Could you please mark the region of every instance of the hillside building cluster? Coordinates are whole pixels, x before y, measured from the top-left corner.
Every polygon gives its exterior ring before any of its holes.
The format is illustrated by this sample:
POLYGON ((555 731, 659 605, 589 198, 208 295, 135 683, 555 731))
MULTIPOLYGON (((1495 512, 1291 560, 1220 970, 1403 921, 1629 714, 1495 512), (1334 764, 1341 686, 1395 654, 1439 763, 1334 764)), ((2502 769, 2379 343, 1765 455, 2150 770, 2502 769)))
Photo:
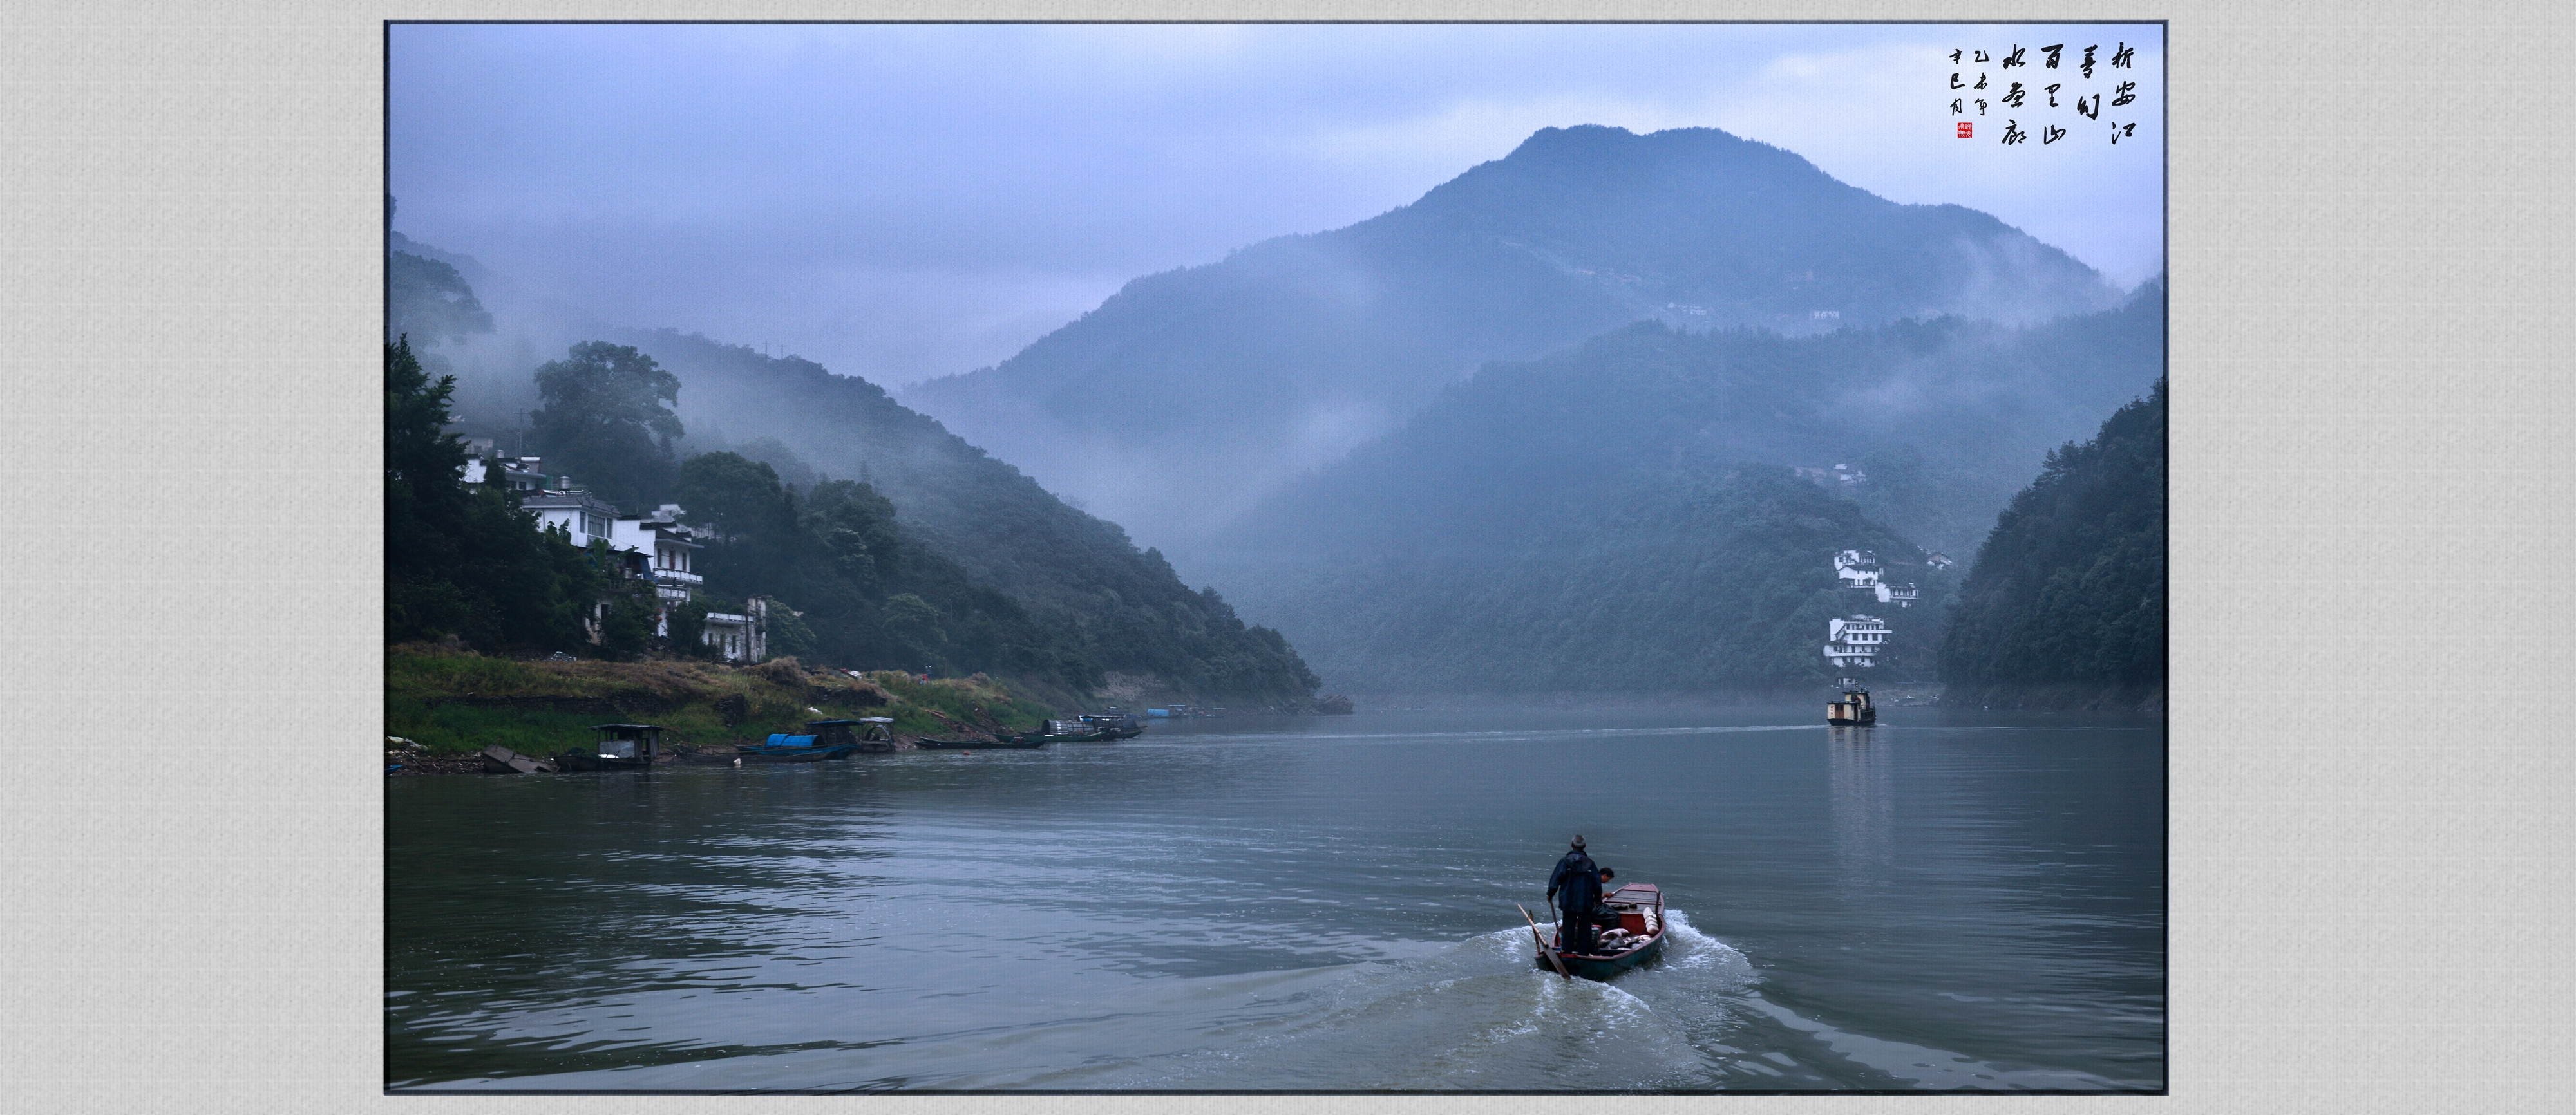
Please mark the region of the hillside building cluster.
MULTIPOLYGON (((1889 630, 1882 618, 1864 613, 1830 619, 1823 654, 1834 667, 1872 667, 1883 652, 1889 630)), ((1846 589, 1870 592, 1879 604, 1893 604, 1899 608, 1908 608, 1921 596, 1915 582, 1890 582, 1876 554, 1872 551, 1846 550, 1837 552, 1832 558, 1839 585, 1846 589)))
MULTIPOLYGON (((519 495, 521 507, 537 515, 539 529, 564 531, 573 547, 588 549, 594 541, 604 543, 617 560, 616 578, 651 582, 658 606, 654 635, 669 639, 672 614, 695 598, 705 578, 694 569, 694 554, 705 546, 697 531, 680 523, 682 507, 665 503, 648 515, 625 516, 615 507, 576 485, 572 477, 546 475, 540 456, 507 457, 491 454, 489 441, 469 441, 468 448, 485 454, 469 458, 460 479, 465 484, 501 483, 519 495)), ((767 657, 768 601, 753 597, 741 613, 707 611, 700 639, 726 662, 752 662, 767 657)), ((609 603, 602 600, 585 620, 592 643, 597 643, 609 603)))

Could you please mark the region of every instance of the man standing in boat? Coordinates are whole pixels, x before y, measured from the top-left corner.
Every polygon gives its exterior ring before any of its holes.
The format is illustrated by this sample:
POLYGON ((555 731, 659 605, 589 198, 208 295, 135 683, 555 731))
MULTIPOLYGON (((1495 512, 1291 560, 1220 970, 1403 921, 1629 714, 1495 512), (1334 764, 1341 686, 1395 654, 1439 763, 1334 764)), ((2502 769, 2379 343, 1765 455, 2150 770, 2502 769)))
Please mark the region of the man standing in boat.
POLYGON ((1549 881, 1548 895, 1559 911, 1560 947, 1564 952, 1590 953, 1592 932, 1589 915, 1601 899, 1601 882, 1599 870, 1586 854, 1584 837, 1577 835, 1571 840, 1571 850, 1556 866, 1549 881))

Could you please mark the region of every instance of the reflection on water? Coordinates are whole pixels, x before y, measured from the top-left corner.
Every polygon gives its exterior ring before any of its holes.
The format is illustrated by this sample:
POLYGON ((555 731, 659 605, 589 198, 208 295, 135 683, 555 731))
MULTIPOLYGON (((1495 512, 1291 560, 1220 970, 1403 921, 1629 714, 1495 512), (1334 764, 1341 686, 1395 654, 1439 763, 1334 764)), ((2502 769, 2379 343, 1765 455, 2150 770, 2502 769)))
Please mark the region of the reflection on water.
POLYGON ((1847 889, 1871 886, 1881 883, 1890 864, 1894 816, 1893 765, 1872 725, 1827 727, 1833 819, 1842 882, 1847 889))
POLYGON ((417 778, 388 784, 387 1073, 396 1087, 594 1089, 2150 1089, 2163 1085, 2161 726, 1987 719, 1908 709, 1871 728, 1826 730, 1807 708, 1524 714, 1407 713, 1161 726, 1133 743, 982 753, 901 753, 827 764, 561 776, 417 778), (1518 904, 1541 910, 1547 870, 1576 830, 1624 880, 1662 885, 1675 934, 1662 961, 1607 984, 1567 983, 1535 970, 1518 904))

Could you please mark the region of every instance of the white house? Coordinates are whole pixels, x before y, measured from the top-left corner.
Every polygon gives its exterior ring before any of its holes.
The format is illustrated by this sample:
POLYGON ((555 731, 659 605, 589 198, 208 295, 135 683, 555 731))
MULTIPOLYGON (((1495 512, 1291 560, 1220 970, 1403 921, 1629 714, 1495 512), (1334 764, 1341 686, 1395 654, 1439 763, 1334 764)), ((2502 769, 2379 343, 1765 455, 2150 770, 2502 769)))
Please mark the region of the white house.
MULTIPOLYGON (((485 483, 496 470, 511 487, 522 492, 521 507, 536 514, 541 529, 563 529, 575 547, 587 548, 592 541, 604 541, 623 558, 628 571, 652 578, 659 606, 655 635, 668 638, 670 612, 693 597, 705 579, 695 568, 696 552, 704 547, 695 531, 678 523, 683 508, 665 503, 649 516, 621 517, 616 508, 585 491, 572 489, 570 477, 550 478, 541 473, 541 458, 488 456, 469 460, 460 479, 467 484, 485 483)), ((727 661, 750 662, 766 657, 767 600, 756 598, 748 602, 746 613, 708 612, 701 639, 727 661)), ((593 641, 597 641, 606 603, 602 601, 587 619, 593 641)))
POLYGON ((1935 569, 1947 569, 1954 564, 1953 560, 1946 555, 1938 552, 1929 552, 1926 557, 1926 564, 1935 569))
MULTIPOLYGON (((703 584, 703 576, 694 569, 695 552, 702 547, 689 528, 678 526, 679 506, 665 504, 651 517, 621 518, 614 521, 611 544, 614 549, 645 554, 666 618, 670 609, 690 599, 697 587, 703 584)), ((666 622, 656 633, 667 634, 666 622)))
POLYGON ((1875 585, 1876 599, 1881 603, 1895 603, 1899 608, 1909 607, 1912 602, 1919 598, 1919 591, 1915 583, 1892 584, 1882 581, 1875 585))
POLYGON ((522 508, 536 513, 541 528, 562 528, 569 532, 572 545, 584 549, 594 540, 609 541, 614 545, 613 526, 617 519, 617 508, 583 491, 543 490, 522 499, 522 508))
POLYGON ((1875 553, 1870 551, 1846 550, 1834 555, 1834 566, 1844 588, 1874 588, 1879 585, 1882 571, 1875 553))
POLYGON ((1829 620, 1828 640, 1822 652, 1835 667, 1853 666, 1870 667, 1885 641, 1889 630, 1880 618, 1864 615, 1829 620))
POLYGON ((509 488, 525 495, 532 495, 544 490, 546 478, 541 471, 543 459, 536 457, 507 457, 484 453, 469 456, 461 472, 462 483, 478 486, 490 479, 496 466, 509 488))
MULTIPOLYGON (((696 553, 705 546, 693 529, 677 523, 684 510, 676 504, 663 504, 650 516, 616 519, 613 524, 612 547, 645 556, 662 607, 656 635, 669 636, 669 613, 692 598, 705 580, 694 567, 696 553)), ((746 604, 747 613, 707 612, 701 638, 724 661, 751 662, 766 657, 767 600, 755 597, 746 604)))
POLYGON ((703 637, 705 643, 716 648, 720 658, 727 661, 750 662, 766 657, 765 640, 769 603, 765 598, 755 597, 746 603, 747 614, 709 612, 706 616, 703 637))

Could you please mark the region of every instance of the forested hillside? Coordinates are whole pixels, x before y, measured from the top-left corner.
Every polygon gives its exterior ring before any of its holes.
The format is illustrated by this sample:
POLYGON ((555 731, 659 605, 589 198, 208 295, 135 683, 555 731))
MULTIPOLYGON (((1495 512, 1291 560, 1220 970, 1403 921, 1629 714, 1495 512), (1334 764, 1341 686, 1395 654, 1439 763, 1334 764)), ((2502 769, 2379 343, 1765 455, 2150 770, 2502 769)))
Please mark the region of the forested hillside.
POLYGON ((1263 241, 1214 264, 1137 279, 1093 311, 996 366, 915 386, 906 397, 976 442, 1148 537, 1195 540, 1292 478, 1384 433, 1485 361, 1530 359, 1640 318, 1702 329, 1752 325, 1791 335, 1944 313, 2014 323, 2103 308, 2118 297, 2090 268, 1989 216, 1957 206, 1902 206, 1835 180, 1795 154, 1707 128, 1639 134, 1589 125, 1539 131, 1506 158, 1474 167, 1411 204, 1337 231, 1263 241))
MULTIPOLYGON (((1059 635, 1099 672, 1154 677, 1174 695, 1264 703, 1304 700, 1317 684, 1298 655, 1275 630, 1247 626, 1214 590, 1189 591, 1157 551, 1139 551, 1118 527, 1067 506, 1026 476, 896 402, 867 380, 834 375, 801 357, 773 357, 692 335, 663 331, 621 335, 677 375, 682 385, 677 408, 696 448, 728 447, 822 493, 830 480, 857 481, 887 499, 907 541, 906 554, 930 555, 1015 602, 1029 621, 1059 635)), ((931 567, 907 557, 907 576, 922 576, 931 567)), ((987 609, 994 622, 1009 626, 1001 611, 987 609)))
POLYGON ((1455 546, 1427 540, 1414 547, 1275 566, 1263 598, 1336 687, 1371 694, 1509 694, 1773 691, 1820 685, 1838 674, 1821 655, 1829 618, 1865 612, 1888 620, 1892 649, 1871 676, 1928 681, 1936 612, 1877 604, 1869 593, 1839 588, 1830 558, 1839 549, 1875 550, 1900 577, 1925 583, 1927 600, 1945 591, 1942 577, 1912 562, 1912 545, 1843 500, 1777 467, 1750 466, 1718 472, 1676 467, 1633 476, 1624 496, 1606 506, 1534 497, 1514 536, 1455 546))
POLYGON ((2095 439, 2051 452, 2037 479, 2003 510, 1960 591, 1959 608, 1938 659, 1947 703, 1969 705, 2135 707, 2161 703, 2167 675, 2166 556, 2167 436, 2165 382, 2159 378, 2149 396, 2124 406, 2102 425, 2095 439))
MULTIPOLYGON (((1248 613, 1277 623, 1333 686, 1364 692, 1405 672, 1407 659, 1453 664, 1419 679, 1420 686, 1481 686, 1532 666, 1527 656, 1437 617, 1475 583, 1511 569, 1508 610, 1533 629, 1617 628, 1610 616, 1658 614, 1647 603, 1673 600, 1670 552, 1803 554, 1786 564, 1830 584, 1833 549, 1876 549, 1887 562, 1921 563, 1926 549, 1968 551, 2017 484, 2055 444, 2092 426, 2092 418, 2154 381, 2161 369, 2162 290, 2152 286, 2123 308, 2022 329, 1950 318, 1793 339, 1754 329, 1691 334, 1650 323, 1623 329, 1538 361, 1492 365, 1448 391, 1404 428, 1282 492, 1223 535, 1203 560, 1210 576, 1233 589, 1248 613), (1870 482, 1833 488, 1765 486, 1767 508, 1814 506, 1807 512, 1757 514, 1741 502, 1681 497, 1703 478, 1741 472, 1739 479, 1843 462, 1866 463, 1870 482), (1872 538, 1837 540, 1808 520, 1831 520, 1872 538), (1539 589, 1549 577, 1578 588, 1539 589)), ((1919 563, 1891 573, 1926 587, 1915 609, 1851 605, 1907 628, 1894 643, 1905 670, 1926 671, 1936 642, 1940 578, 1919 563)), ((1660 634, 1638 652, 1642 664, 1664 656, 1677 663, 1726 637, 1718 629, 1683 633, 1649 623, 1660 634)), ((1622 672, 1630 688, 1697 687, 1712 675, 1679 665, 1622 672)), ((1816 617, 1805 654, 1822 670, 1823 619, 1816 617)), ((1786 668, 1738 674, 1746 684, 1789 677, 1786 668)), ((1590 653, 1548 667, 1584 672, 1590 653)), ((1723 579, 1704 582, 1725 610, 1723 579)))
MULTIPOLYGON (((388 346, 390 630, 407 639, 456 633, 491 649, 581 649, 580 603, 597 590, 599 562, 546 540, 492 487, 471 498, 454 482, 465 453, 439 430, 446 423, 546 457, 550 475, 570 475, 632 516, 672 499, 723 536, 700 557, 707 592, 678 622, 768 595, 805 616, 772 614, 777 653, 812 653, 852 666, 1008 674, 1056 693, 1082 695, 1116 672, 1158 697, 1217 703, 1292 705, 1311 699, 1317 680, 1278 632, 1246 625, 1214 590, 1190 591, 1156 551, 1139 551, 1117 527, 1063 504, 1032 481, 860 379, 832 375, 811 362, 660 330, 560 345, 562 323, 527 332, 483 306, 459 265, 480 266, 394 234, 388 261, 388 326, 421 329, 414 345, 448 344, 469 375, 433 383, 447 357, 388 346), (479 531, 526 534, 526 554, 461 543, 469 518, 479 531), (496 611, 515 591, 541 603, 496 611), (553 580, 522 585, 542 565, 553 580)), ((632 635, 632 609, 620 604, 607 627, 632 635)), ((631 655, 640 638, 607 650, 631 655)))

